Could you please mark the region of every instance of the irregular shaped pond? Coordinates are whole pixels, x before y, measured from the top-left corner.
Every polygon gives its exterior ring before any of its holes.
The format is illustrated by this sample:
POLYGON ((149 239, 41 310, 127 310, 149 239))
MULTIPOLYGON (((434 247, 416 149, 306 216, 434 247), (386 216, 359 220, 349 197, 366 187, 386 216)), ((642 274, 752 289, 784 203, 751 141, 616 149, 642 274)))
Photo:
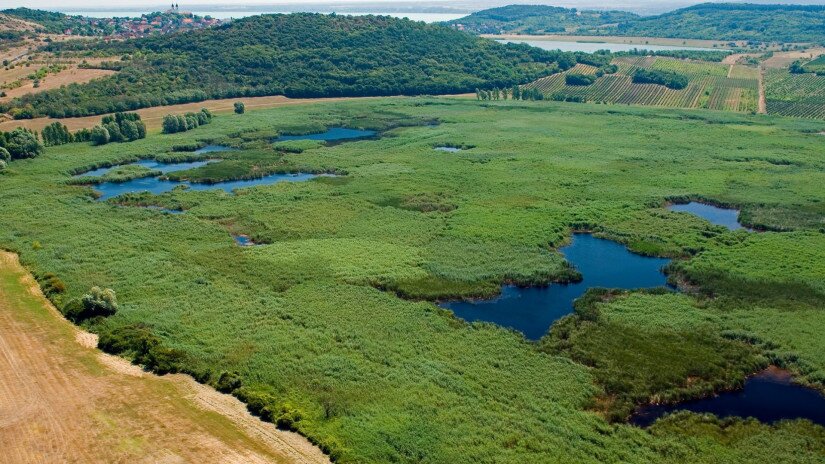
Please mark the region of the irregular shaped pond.
POLYGON ((259 245, 259 244, 253 241, 249 236, 243 235, 232 235, 232 236, 235 241, 237 245, 246 247, 259 245))
POLYGON ((721 417, 737 416, 742 417, 753 417, 763 422, 769 423, 787 419, 807 419, 821 425, 825 425, 825 397, 815 390, 791 383, 791 376, 785 371, 771 368, 746 380, 743 390, 722 393, 711 398, 689 401, 673 405, 654 405, 641 408, 630 420, 636 426, 647 427, 661 417, 678 410, 686 410, 698 413, 711 413, 721 417))
POLYGON ((697 202, 691 202, 686 204, 677 204, 669 206, 668 209, 675 212, 686 212, 700 217, 716 225, 720 225, 726 227, 730 230, 738 230, 746 228, 738 221, 739 210, 733 209, 722 208, 715 206, 697 202))
POLYGON ((457 147, 441 146, 433 148, 438 151, 442 151, 452 153, 462 151, 462 149, 457 147))
POLYGON ((376 131, 368 130, 362 130, 346 128, 331 128, 326 131, 327 132, 301 135, 283 135, 273 140, 276 142, 296 140, 310 140, 331 141, 335 141, 359 139, 374 137, 377 133, 376 131))
POLYGON ((647 257, 632 253, 625 246, 613 241, 597 238, 587 234, 575 234, 571 244, 560 249, 566 258, 583 275, 583 281, 575 283, 523 288, 511 285, 503 286, 501 296, 491 300, 445 302, 442 307, 452 310, 457 316, 469 321, 486 321, 519 330, 530 340, 539 340, 556 320, 572 312, 574 300, 583 295, 589 288, 598 287, 630 289, 659 287, 667 285, 666 277, 662 271, 669 259, 647 257))
POLYGON ((183 170, 192 169, 203 166, 216 160, 208 160, 187 162, 175 163, 164 163, 153 160, 141 160, 136 162, 125 165, 119 165, 108 167, 100 168, 73 176, 76 177, 99 177, 119 167, 132 165, 145 167, 151 170, 155 170, 166 173, 183 170))
POLYGON ((273 174, 256 179, 236 180, 208 184, 204 183, 194 183, 186 181, 173 181, 156 178, 142 178, 120 183, 106 182, 95 185, 94 188, 102 195, 97 199, 101 201, 127 193, 133 193, 146 191, 155 194, 164 193, 184 184, 191 190, 211 190, 220 189, 230 193, 235 189, 274 184, 281 182, 297 182, 306 181, 319 176, 318 174, 300 173, 283 173, 281 174, 273 174))

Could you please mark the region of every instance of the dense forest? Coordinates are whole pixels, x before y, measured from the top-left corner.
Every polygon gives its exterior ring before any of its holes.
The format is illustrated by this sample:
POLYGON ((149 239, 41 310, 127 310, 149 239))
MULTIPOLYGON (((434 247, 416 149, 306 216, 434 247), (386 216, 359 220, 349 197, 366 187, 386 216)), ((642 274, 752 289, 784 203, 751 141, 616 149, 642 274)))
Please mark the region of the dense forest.
POLYGON ((63 54, 121 56, 125 58, 121 71, 113 76, 22 97, 1 106, 0 111, 10 112, 18 118, 44 116, 61 117, 89 115, 210 99, 284 94, 289 97, 320 97, 463 93, 477 88, 508 87, 572 67, 575 63, 574 55, 519 45, 505 45, 459 32, 443 26, 381 16, 348 16, 308 14, 254 16, 210 29, 125 41, 75 41, 50 44, 48 50, 63 54))
POLYGON ((705 3, 650 17, 640 17, 629 13, 611 12, 598 13, 540 6, 517 5, 481 11, 449 23, 455 27, 478 33, 515 33, 532 34, 569 32, 580 34, 636 36, 762 42, 802 42, 825 43, 825 5, 770 5, 705 3))

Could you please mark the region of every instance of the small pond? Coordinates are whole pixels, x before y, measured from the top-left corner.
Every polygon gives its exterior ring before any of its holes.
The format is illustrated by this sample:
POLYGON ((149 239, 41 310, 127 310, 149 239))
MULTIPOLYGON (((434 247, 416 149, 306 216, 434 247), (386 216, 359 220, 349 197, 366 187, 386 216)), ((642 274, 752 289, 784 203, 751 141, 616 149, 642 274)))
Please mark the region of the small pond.
POLYGON ((770 423, 787 419, 807 419, 821 425, 825 425, 825 396, 814 390, 792 383, 790 375, 786 372, 775 368, 771 368, 746 380, 744 388, 740 390, 722 393, 714 397, 684 402, 673 405, 657 405, 642 407, 630 420, 636 426, 647 427, 664 415, 679 410, 686 410, 698 413, 711 413, 721 417, 737 416, 742 417, 753 417, 763 422, 770 423))
POLYGON ((537 340, 543 336, 555 321, 573 311, 573 302, 590 288, 597 287, 629 289, 661 287, 668 285, 662 269, 670 259, 647 257, 632 253, 623 245, 613 241, 597 238, 587 234, 574 234, 571 244, 560 249, 564 256, 583 276, 583 281, 569 284, 553 284, 541 287, 519 287, 511 285, 504 286, 500 295, 494 299, 486 300, 446 302, 440 306, 451 310, 459 317, 468 321, 488 321, 523 332, 528 339, 537 340))
POLYGON ((371 130, 362 130, 347 128, 342 128, 329 128, 326 132, 301 135, 284 135, 280 136, 273 141, 277 142, 299 140, 314 140, 331 142, 338 141, 359 139, 370 138, 376 136, 378 132, 371 130))
POLYGON ((235 148, 221 145, 207 145, 192 152, 195 154, 202 154, 218 152, 235 151, 235 148))
POLYGON ((232 236, 235 241, 237 245, 246 247, 258 245, 258 243, 254 242, 249 236, 245 235, 232 235, 232 236))
POLYGON ((458 152, 462 151, 462 149, 457 147, 444 146, 441 146, 433 148, 438 151, 442 151, 452 153, 458 152))
POLYGON ((724 208, 698 202, 691 202, 686 204, 677 204, 669 206, 668 209, 675 212, 686 212, 700 217, 713 224, 726 227, 730 230, 746 229, 738 220, 739 210, 724 208))

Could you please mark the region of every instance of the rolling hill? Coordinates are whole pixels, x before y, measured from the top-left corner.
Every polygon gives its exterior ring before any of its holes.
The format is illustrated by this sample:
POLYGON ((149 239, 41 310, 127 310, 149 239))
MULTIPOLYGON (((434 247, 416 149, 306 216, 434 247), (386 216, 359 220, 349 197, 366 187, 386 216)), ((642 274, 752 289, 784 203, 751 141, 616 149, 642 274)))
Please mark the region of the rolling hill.
POLYGON ((48 115, 54 117, 81 116, 210 99, 273 95, 296 97, 323 97, 461 93, 472 91, 477 87, 508 86, 533 80, 573 66, 576 61, 571 55, 515 45, 503 45, 456 31, 447 27, 381 16, 350 16, 307 14, 250 16, 215 28, 123 41, 76 41, 51 44, 47 50, 67 56, 114 56, 127 58, 118 67, 118 74, 87 83, 21 97, 0 107, 0 111, 11 112, 18 118, 48 115))
POLYGON ((454 27, 481 34, 500 33, 543 34, 548 33, 571 33, 597 35, 610 35, 719 40, 790 43, 795 42, 825 43, 825 5, 769 5, 718 3, 704 3, 655 16, 643 17, 629 13, 612 11, 608 12, 583 11, 543 6, 517 5, 480 11, 466 17, 450 22, 454 27))

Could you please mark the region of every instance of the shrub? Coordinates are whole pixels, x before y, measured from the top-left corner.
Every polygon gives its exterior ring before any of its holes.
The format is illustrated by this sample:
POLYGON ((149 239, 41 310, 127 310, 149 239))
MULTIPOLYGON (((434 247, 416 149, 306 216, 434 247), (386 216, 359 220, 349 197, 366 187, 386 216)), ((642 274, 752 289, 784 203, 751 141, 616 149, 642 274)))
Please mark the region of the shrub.
POLYGON ((241 387, 241 380, 240 375, 236 372, 229 372, 224 371, 220 375, 214 387, 219 391, 223 393, 231 393, 241 387))
POLYGON ((79 300, 74 300, 68 303, 64 309, 64 313, 68 319, 79 322, 96 317, 105 317, 113 315, 117 312, 118 307, 114 290, 110 289, 105 289, 95 286, 79 300))
POLYGON ((108 131, 105 127, 101 126, 95 126, 91 131, 89 136, 91 141, 92 145, 103 145, 109 143, 110 139, 110 135, 108 131))
POLYGON ((7 166, 7 162, 4 160, 0 160, 0 172, 2 172, 6 170, 7 166))
POLYGON ((237 114, 244 114, 245 112, 245 104, 242 102, 238 102, 234 103, 234 112, 237 114))
POLYGON ((688 79, 686 76, 670 71, 644 69, 640 68, 635 71, 632 79, 633 83, 645 83, 662 85, 672 89, 678 90, 683 89, 688 86, 688 79))
POLYGON ((7 162, 11 161, 11 156, 9 152, 6 148, 0 147, 0 161, 7 162))
POLYGON ((102 331, 99 338, 98 347, 105 352, 113 354, 128 354, 133 356, 133 363, 141 365, 146 369, 151 370, 161 375, 168 373, 174 373, 183 371, 186 360, 185 354, 179 350, 170 349, 163 346, 160 339, 152 333, 149 327, 143 324, 133 324, 102 331))
POLYGON ((592 84, 596 81, 597 77, 594 75, 589 75, 573 73, 565 74, 565 81, 567 85, 576 86, 587 86, 592 84))
POLYGON ((32 131, 24 128, 17 128, 5 135, 5 148, 10 155, 10 159, 18 159, 33 158, 39 155, 43 152, 44 148, 32 131))

